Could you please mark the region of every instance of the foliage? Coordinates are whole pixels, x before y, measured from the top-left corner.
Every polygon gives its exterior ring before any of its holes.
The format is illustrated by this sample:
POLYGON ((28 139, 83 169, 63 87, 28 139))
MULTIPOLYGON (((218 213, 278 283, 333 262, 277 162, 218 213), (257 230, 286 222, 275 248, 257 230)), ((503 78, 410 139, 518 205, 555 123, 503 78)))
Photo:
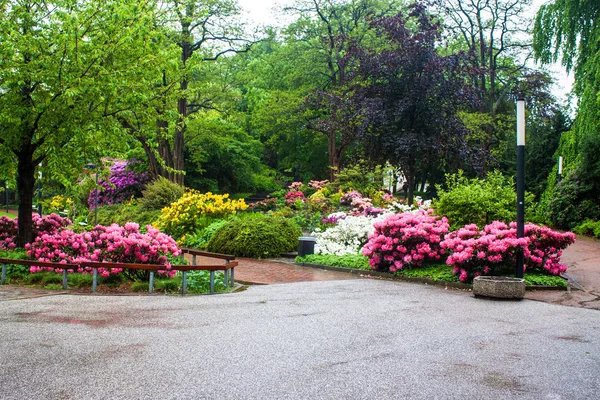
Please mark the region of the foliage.
POLYGON ((547 200, 545 211, 545 216, 552 225, 564 229, 570 229, 587 219, 600 219, 600 203, 594 196, 594 192, 593 187, 590 181, 584 180, 580 177, 580 171, 576 169, 568 172, 565 177, 556 184, 556 186, 547 200))
POLYGON ((578 107, 576 119, 571 130, 562 135, 559 147, 556 154, 564 157, 564 173, 571 182, 566 182, 562 192, 569 198, 568 203, 560 204, 563 200, 550 179, 544 197, 558 207, 549 204, 548 212, 552 217, 551 222, 560 227, 570 228, 590 218, 597 219, 600 206, 600 151, 600 115, 598 111, 600 104, 600 50, 597 45, 600 35, 600 3, 593 1, 554 0, 541 6, 536 16, 533 46, 536 58, 545 64, 555 62, 560 58, 567 71, 573 70, 575 78, 574 93, 578 99, 578 107), (561 213, 560 206, 564 206, 570 210, 561 213))
MULTIPOLYGON (((505 177, 498 171, 490 172, 485 180, 477 178, 469 179, 460 171, 456 174, 450 174, 446 176, 446 189, 438 186, 438 199, 433 201, 432 206, 437 214, 447 217, 453 230, 468 224, 474 224, 481 227, 495 220, 509 223, 516 218, 516 194, 512 179, 505 177)), ((532 194, 526 194, 526 209, 530 211, 533 198, 532 194)))
POLYGON ((433 216, 431 211, 420 210, 413 213, 409 212, 401 214, 393 214, 374 224, 375 232, 369 236, 369 240, 362 250, 362 254, 368 257, 371 267, 379 271, 387 271, 394 272, 401 269, 419 267, 427 260, 439 260, 444 253, 440 245, 443 236, 448 230, 449 226, 446 218, 433 216))
MULTIPOLYGON (((18 248, 13 250, 4 250, 0 247, 0 258, 4 258, 22 260, 28 259, 26 250, 18 248)), ((19 277, 24 276, 29 274, 29 267, 21 265, 13 264, 7 264, 7 276, 9 280, 12 277, 19 277)))
POLYGON ((600 239, 600 221, 586 220, 581 224, 574 228, 573 231, 578 234, 595 237, 595 238, 600 239))
MULTIPOLYGON (((142 210, 140 204, 134 201, 130 202, 102 206, 98 208, 98 217, 97 224, 108 226, 115 223, 120 225, 124 225, 129 222, 134 222, 139 224, 142 230, 146 229, 146 226, 152 224, 159 219, 162 214, 161 210, 142 210)), ((95 215, 95 210, 90 210, 87 216, 88 227, 93 226, 95 215)))
POLYGON ((441 26, 436 18, 428 12, 425 4, 415 3, 410 6, 408 14, 400 13, 393 16, 371 19, 370 23, 377 35, 386 41, 380 46, 369 45, 353 47, 343 59, 342 64, 355 67, 346 77, 348 86, 338 97, 348 98, 349 106, 345 113, 355 113, 360 116, 349 120, 357 132, 364 153, 371 163, 390 164, 400 169, 408 182, 408 201, 412 203, 416 178, 444 164, 462 162, 468 159, 466 140, 467 130, 457 114, 461 106, 469 103, 471 91, 463 77, 467 57, 463 54, 443 55, 435 49, 442 38, 441 26))
POLYGON ((303 257, 296 257, 296 263, 305 263, 338 267, 368 270, 372 269, 368 262, 368 258, 359 254, 346 254, 342 255, 326 254, 311 254, 303 257))
MULTIPOLYGON (((187 274, 187 292, 191 294, 198 293, 206 293, 210 292, 210 271, 189 271, 187 274)), ((224 274, 219 272, 215 272, 214 285, 215 291, 224 291, 228 290, 224 283, 224 274)))
MULTIPOLYGON (((40 234, 33 243, 26 245, 28 256, 41 261, 68 263, 76 264, 87 261, 102 262, 135 263, 156 264, 165 265, 165 270, 158 272, 173 276, 168 256, 178 256, 181 252, 172 238, 149 226, 146 234, 139 233, 139 224, 128 223, 124 226, 112 225, 107 227, 99 225, 89 232, 79 233, 66 229, 50 234, 40 234)), ((99 268, 100 274, 105 277, 122 272, 131 278, 147 279, 148 271, 124 271, 120 268, 99 268)), ((31 267, 31 272, 39 272, 46 268, 31 267)), ((80 267, 77 272, 91 272, 80 267)), ((55 272, 63 272, 58 268, 55 272)))
POLYGON ((532 224, 526 224, 524 238, 517 238, 516 224, 512 223, 510 227, 503 222, 495 221, 480 231, 476 225, 472 224, 446 236, 445 240, 441 243, 441 247, 452 252, 447 260, 447 264, 454 267, 454 274, 458 275, 461 282, 471 281, 474 277, 482 275, 497 275, 507 270, 513 270, 516 263, 517 251, 523 247, 526 268, 535 269, 553 275, 558 275, 566 271, 567 267, 559 262, 562 250, 575 241, 573 233, 562 233, 532 224))
POLYGON ((220 195, 214 194, 210 192, 206 193, 202 193, 194 190, 188 190, 181 198, 169 206, 164 208, 160 217, 156 223, 156 226, 163 231, 175 237, 181 237, 185 235, 199 231, 210 224, 214 219, 223 217, 234 214, 239 210, 244 210, 248 208, 243 199, 237 200, 230 200, 228 194, 220 195))
POLYGON ((162 62, 152 27, 155 10, 152 2, 141 3, 133 0, 84 0, 76 2, 60 0, 41 0, 22 2, 1 2, 0 7, 0 80, 3 94, 0 98, 0 154, 9 154, 17 173, 17 190, 20 198, 19 215, 22 221, 18 235, 18 244, 22 246, 33 239, 30 219, 33 193, 39 169, 45 177, 49 175, 67 185, 87 162, 98 160, 106 150, 123 148, 127 140, 127 134, 114 117, 120 111, 129 110, 144 97, 145 92, 162 73, 162 62))
POLYGON ((231 219, 215 233, 207 245, 208 251, 234 255, 240 257, 265 258, 272 257, 278 257, 283 253, 295 250, 298 244, 298 238, 301 234, 301 228, 288 219, 259 214, 243 218, 237 217, 231 219))
POLYGON ((119 160, 112 160, 112 165, 109 167, 110 173, 107 180, 99 179, 98 184, 100 188, 96 188, 89 193, 88 200, 88 204, 91 209, 95 208, 96 203, 99 206, 120 203, 124 202, 133 198, 140 197, 149 179, 148 173, 141 173, 131 170, 129 161, 119 160))
POLYGON ((201 190, 218 190, 222 192, 256 191, 267 190, 276 188, 271 172, 265 165, 261 163, 260 157, 263 153, 263 144, 243 130, 241 126, 234 121, 218 115, 213 112, 207 112, 199 118, 190 121, 187 127, 186 148, 186 174, 185 181, 187 186, 201 190), (208 182, 216 182, 216 188, 212 187, 208 182))
POLYGON ((199 249, 205 249, 207 245, 210 240, 219 229, 227 223, 227 220, 217 220, 209 225, 205 228, 198 232, 188 235, 186 235, 183 241, 183 246, 190 248, 199 249))
POLYGON ((147 185, 146 189, 142 192, 143 196, 139 202, 139 207, 141 211, 150 211, 161 210, 180 199, 184 193, 184 188, 181 186, 171 182, 163 177, 159 177, 154 181, 147 185))

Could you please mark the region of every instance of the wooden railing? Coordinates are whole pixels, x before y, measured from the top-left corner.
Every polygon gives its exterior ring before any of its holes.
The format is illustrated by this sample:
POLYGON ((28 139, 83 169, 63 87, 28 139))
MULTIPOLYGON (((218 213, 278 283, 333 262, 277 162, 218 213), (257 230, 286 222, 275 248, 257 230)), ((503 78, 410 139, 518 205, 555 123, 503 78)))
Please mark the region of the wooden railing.
MULTIPOLYGON (((145 270, 150 271, 149 286, 149 293, 153 293, 154 281, 154 273, 160 271, 167 271, 166 265, 146 264, 112 263, 104 262, 83 262, 79 264, 64 264, 53 262, 45 262, 30 260, 21 260, 0 258, 0 264, 2 264, 1 284, 3 285, 6 280, 7 265, 12 264, 57 269, 63 269, 63 289, 67 289, 67 274, 68 270, 91 269, 93 273, 92 291, 96 293, 98 280, 98 268, 111 269, 126 269, 145 270)), ((192 255, 192 265, 172 265, 170 270, 182 271, 182 294, 186 294, 187 290, 187 272, 201 270, 210 272, 210 292, 215 293, 215 271, 223 271, 224 275, 224 283, 226 287, 234 286, 234 270, 238 263, 233 256, 206 252, 187 248, 183 250, 182 258, 186 253, 192 255), (218 264, 196 265, 196 256, 225 260, 225 264, 218 264)))

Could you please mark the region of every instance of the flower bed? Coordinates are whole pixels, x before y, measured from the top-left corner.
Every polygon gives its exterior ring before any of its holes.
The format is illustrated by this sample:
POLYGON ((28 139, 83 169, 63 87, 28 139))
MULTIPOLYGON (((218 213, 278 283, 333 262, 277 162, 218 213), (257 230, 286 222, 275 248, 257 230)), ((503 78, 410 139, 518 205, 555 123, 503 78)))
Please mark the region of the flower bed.
POLYGON ((525 237, 517 239, 516 224, 512 223, 510 227, 502 222, 496 221, 491 224, 487 225, 480 231, 475 224, 468 225, 461 229, 446 236, 445 240, 441 244, 442 248, 452 252, 446 263, 454 268, 454 272, 462 282, 467 282, 480 275, 497 275, 515 267, 518 248, 524 248, 525 266, 552 275, 557 275, 566 271, 567 267, 559 262, 562 250, 574 242, 575 238, 571 232, 563 233, 557 232, 545 227, 529 224, 525 225, 525 237))
POLYGON ((444 253, 440 245, 443 235, 448 232, 448 223, 446 219, 433 216, 430 211, 419 210, 413 213, 391 214, 381 221, 374 224, 375 230, 362 250, 362 254, 368 257, 370 265, 377 271, 388 271, 393 272, 407 268, 420 267, 426 260, 439 260, 444 253))

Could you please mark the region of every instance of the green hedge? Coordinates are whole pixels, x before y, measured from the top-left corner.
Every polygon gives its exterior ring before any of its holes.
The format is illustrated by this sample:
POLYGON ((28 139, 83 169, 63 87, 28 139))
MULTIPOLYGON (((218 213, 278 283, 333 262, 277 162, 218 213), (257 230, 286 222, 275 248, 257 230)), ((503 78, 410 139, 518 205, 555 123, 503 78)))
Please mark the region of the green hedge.
POLYGON ((283 253, 295 250, 298 245, 298 238, 301 234, 301 228, 290 220, 261 214, 246 214, 248 215, 233 218, 216 231, 216 232, 207 244, 208 251, 234 255, 240 257, 263 258, 278 257, 283 253))

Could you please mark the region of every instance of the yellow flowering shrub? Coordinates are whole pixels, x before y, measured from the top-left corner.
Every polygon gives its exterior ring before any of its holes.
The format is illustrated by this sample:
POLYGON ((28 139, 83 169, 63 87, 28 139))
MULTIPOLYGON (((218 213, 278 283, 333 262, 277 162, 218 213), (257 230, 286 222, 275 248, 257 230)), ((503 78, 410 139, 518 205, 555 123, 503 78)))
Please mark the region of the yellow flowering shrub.
POLYGON ((162 209, 162 214, 158 220, 154 225, 163 232, 167 233, 176 238, 195 232, 202 229, 215 219, 221 218, 235 213, 239 210, 246 210, 248 206, 243 199, 237 200, 230 200, 228 194, 220 195, 214 194, 210 192, 204 193, 188 188, 181 198, 173 203, 169 206, 162 209))
POLYGON ((44 201, 43 205, 44 205, 45 212, 61 213, 64 212, 70 213, 73 209, 73 200, 65 196, 59 195, 53 197, 49 200, 44 201))

